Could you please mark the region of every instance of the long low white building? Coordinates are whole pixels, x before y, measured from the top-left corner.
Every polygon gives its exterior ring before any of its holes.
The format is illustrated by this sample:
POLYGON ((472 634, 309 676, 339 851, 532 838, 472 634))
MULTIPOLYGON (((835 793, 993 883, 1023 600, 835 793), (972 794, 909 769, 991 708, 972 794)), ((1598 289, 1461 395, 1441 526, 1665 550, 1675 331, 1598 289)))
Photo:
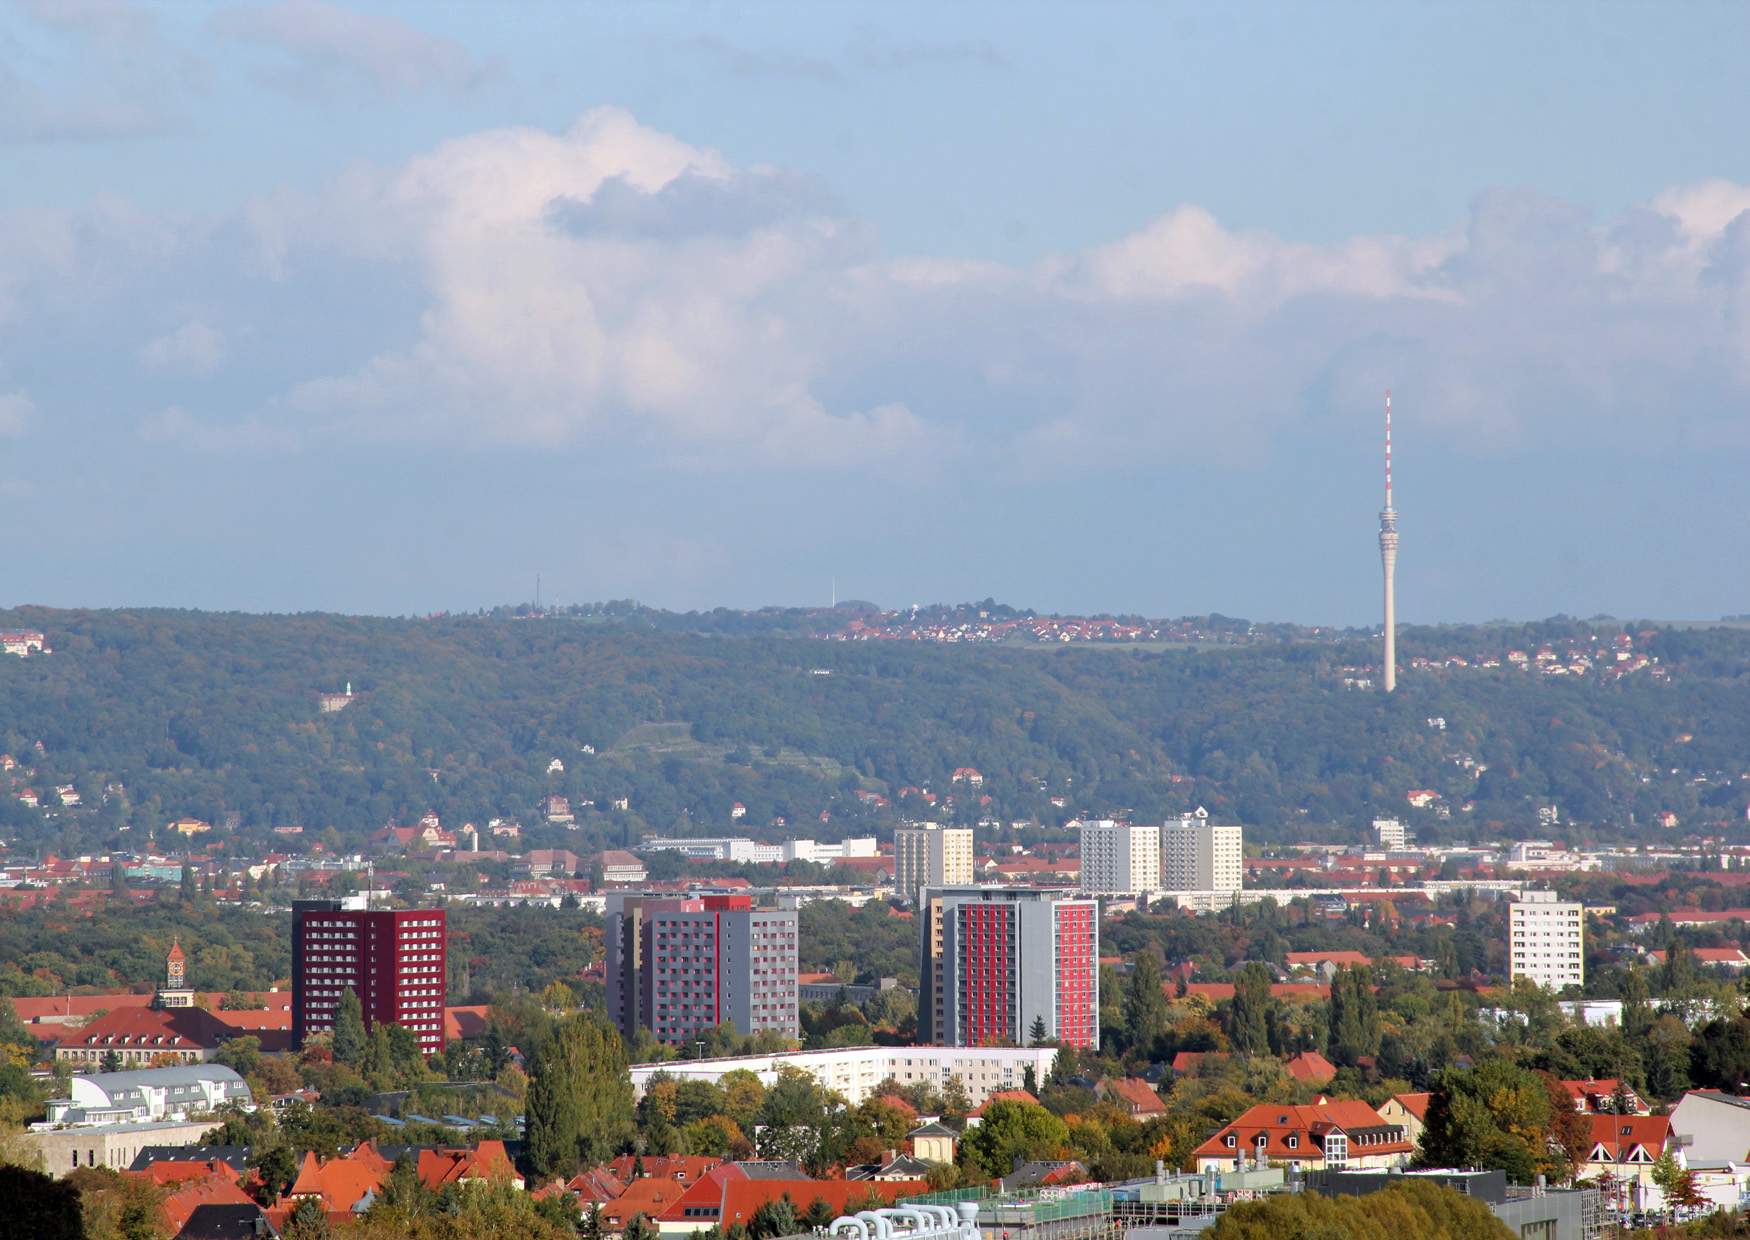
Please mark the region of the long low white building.
POLYGON ((47 1105, 47 1121, 32 1127, 46 1129, 72 1125, 101 1125, 186 1120, 191 1116, 207 1114, 230 1102, 248 1106, 252 1098, 248 1086, 234 1070, 223 1065, 208 1063, 173 1067, 106 1073, 76 1073, 70 1079, 70 1097, 51 1100, 47 1105))
POLYGON ((928 1084, 939 1089, 952 1079, 959 1079, 972 1106, 981 1105, 993 1091, 1024 1088, 1026 1067, 1033 1067, 1035 1080, 1043 1083, 1056 1059, 1056 1048, 972 1047, 899 1047, 871 1046, 759 1055, 633 1064, 630 1070, 635 1091, 641 1096, 651 1077, 660 1071, 678 1080, 715 1081, 731 1071, 751 1071, 768 1085, 776 1081, 780 1065, 805 1070, 823 1087, 841 1095, 853 1106, 865 1101, 882 1082, 892 1080, 902 1085, 928 1084))

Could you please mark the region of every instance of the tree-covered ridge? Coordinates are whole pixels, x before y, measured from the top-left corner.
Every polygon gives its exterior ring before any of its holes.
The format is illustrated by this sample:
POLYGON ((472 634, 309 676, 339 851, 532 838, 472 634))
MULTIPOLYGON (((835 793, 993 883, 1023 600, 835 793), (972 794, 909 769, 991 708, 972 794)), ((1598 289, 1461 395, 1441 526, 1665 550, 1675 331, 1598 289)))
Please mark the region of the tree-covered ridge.
MULTIPOLYGON (((1406 814, 1427 835, 1521 836, 1537 805, 1557 804, 1566 820, 1630 829, 1670 810, 1686 828, 1742 819, 1741 755, 1750 747, 1750 632, 1636 629, 1636 649, 1659 659, 1664 677, 1546 677, 1476 666, 1406 675, 1395 696, 1343 688, 1343 668, 1366 665, 1374 646, 1357 635, 1205 649, 1067 647, 1045 650, 703 635, 605 623, 476 617, 411 620, 148 611, 77 612, 16 609, 0 621, 49 633, 54 655, 0 660, 0 749, 19 760, 12 791, 72 784, 83 806, 49 815, 0 796, 0 824, 26 845, 121 843, 120 826, 151 828, 186 814, 217 822, 234 810, 247 830, 297 823, 353 836, 433 808, 449 823, 508 815, 532 823, 544 795, 569 797, 591 844, 628 842, 644 831, 723 832, 734 801, 748 806, 742 830, 784 817, 793 834, 842 835, 886 826, 899 813, 1053 821, 1123 808, 1148 817, 1205 804, 1215 815, 1298 835, 1327 822, 1352 831, 1374 813, 1406 814), (343 712, 321 714, 317 697, 350 683, 359 696, 343 712), (953 808, 900 799, 910 785, 957 795, 953 808), (949 784, 962 765, 985 774, 977 795, 949 784), (1434 808, 1408 813, 1408 789, 1439 792, 1434 808), (879 809, 850 795, 863 788, 895 803, 879 809)), ((1591 632, 1581 624, 1404 631, 1402 652, 1508 652, 1591 632)))

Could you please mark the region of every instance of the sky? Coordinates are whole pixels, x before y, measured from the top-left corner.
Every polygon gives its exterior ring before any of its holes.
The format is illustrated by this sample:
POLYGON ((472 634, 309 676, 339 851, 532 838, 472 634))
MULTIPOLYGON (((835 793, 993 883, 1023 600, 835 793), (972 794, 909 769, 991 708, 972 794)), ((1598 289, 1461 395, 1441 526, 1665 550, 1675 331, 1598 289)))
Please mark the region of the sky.
POLYGON ((130 3, 125 0, 0 0, 0 506, 8 525, 0 603, 417 614, 519 601, 627 598, 680 609, 869 599, 888 605, 990 598, 1043 610, 1377 623, 1382 394, 1393 390, 1400 620, 1430 622, 1574 615, 1701 619, 1750 612, 1750 141, 1749 7, 1730 5, 919 3, 130 3))

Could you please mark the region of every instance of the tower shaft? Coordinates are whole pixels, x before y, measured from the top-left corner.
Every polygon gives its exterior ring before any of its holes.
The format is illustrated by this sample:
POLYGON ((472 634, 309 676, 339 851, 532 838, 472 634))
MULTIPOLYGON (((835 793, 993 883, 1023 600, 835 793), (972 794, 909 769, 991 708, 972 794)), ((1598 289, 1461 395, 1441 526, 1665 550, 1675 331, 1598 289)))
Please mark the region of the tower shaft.
POLYGON ((1397 516, 1393 502, 1391 430, 1391 396, 1388 389, 1385 398, 1385 503, 1380 515, 1379 545, 1381 556, 1384 592, 1383 625, 1383 686, 1386 693, 1395 692, 1396 676, 1395 645, 1395 569, 1398 545, 1397 516))

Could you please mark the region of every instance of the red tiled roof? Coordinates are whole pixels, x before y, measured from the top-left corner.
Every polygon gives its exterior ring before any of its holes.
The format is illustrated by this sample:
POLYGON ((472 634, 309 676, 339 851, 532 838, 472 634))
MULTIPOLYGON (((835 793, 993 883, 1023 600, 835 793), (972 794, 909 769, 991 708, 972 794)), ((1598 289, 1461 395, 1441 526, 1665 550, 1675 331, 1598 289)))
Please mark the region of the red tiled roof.
POLYGON ((1324 1136, 1337 1131, 1349 1135, 1349 1158, 1413 1152, 1413 1145, 1402 1137, 1401 1127, 1396 1138, 1371 1145, 1358 1144, 1355 1135, 1361 1131, 1394 1128, 1371 1107, 1357 1099, 1321 1100, 1309 1105, 1260 1104, 1252 1107, 1197 1148, 1195 1155, 1200 1158, 1255 1157, 1259 1153, 1258 1138, 1265 1138, 1263 1153, 1266 1158, 1309 1159, 1322 1154, 1324 1136), (1288 1138, 1297 1138, 1297 1146, 1289 1147, 1288 1138), (1233 1146, 1227 1144, 1229 1134, 1237 1138, 1233 1146))
POLYGON ((927 1182, 922 1180, 900 1181, 831 1181, 748 1179, 744 1177, 730 1180, 725 1184, 719 1223, 725 1230, 737 1221, 745 1227, 761 1204, 779 1200, 788 1194, 799 1213, 806 1210, 815 1200, 824 1200, 836 1213, 842 1213, 850 1201, 875 1193, 890 1203, 899 1197, 917 1195, 928 1191, 927 1182))
POLYGON ((1372 965, 1372 958, 1360 951, 1348 950, 1334 950, 1332 951, 1315 951, 1287 952, 1285 958, 1288 966, 1316 966, 1328 962, 1333 964, 1364 967, 1372 965))
POLYGON ((482 1179, 502 1179, 521 1181, 509 1159, 503 1142, 498 1140, 481 1140, 474 1148, 423 1149, 418 1156, 418 1175, 422 1182, 435 1189, 454 1183, 482 1179))
POLYGON ((169 1185, 215 1177, 221 1177, 234 1184, 238 1178, 237 1173, 225 1163, 215 1160, 186 1161, 168 1160, 158 1160, 141 1169, 125 1171, 124 1174, 146 1179, 160 1185, 169 1185))
MULTIPOLYGON (((349 1212, 364 1196, 380 1187, 384 1174, 380 1167, 371 1165, 371 1160, 341 1157, 320 1161, 314 1153, 307 1151, 296 1178, 281 1201, 308 1196, 319 1197, 326 1212, 349 1212)), ((383 1161, 378 1156, 374 1161, 379 1164, 383 1161)))
POLYGON ((1427 1111, 1431 1096, 1431 1092, 1413 1092, 1394 1095, 1394 1099, 1410 1114, 1419 1120, 1426 1120, 1427 1111))
POLYGON ((1588 1119, 1593 1155, 1602 1145, 1605 1158, 1593 1161, 1625 1162, 1637 1146, 1643 1149, 1648 1160, 1656 1160, 1663 1152, 1671 1136, 1670 1117, 1664 1116, 1589 1115, 1588 1119))
POLYGON ((490 1015, 490 1005, 447 1006, 444 1011, 445 1035, 447 1040, 461 1040, 467 1038, 477 1038, 485 1034, 490 1015))
POLYGON ((1163 1114, 1166 1108, 1160 1097, 1146 1081, 1140 1078, 1130 1077, 1100 1082, 1100 1091, 1106 1098, 1123 1106, 1135 1116, 1142 1117, 1163 1114))
POLYGON ((1301 1052, 1285 1062, 1284 1067, 1289 1075, 1302 1082, 1317 1085, 1325 1084, 1334 1079, 1337 1070, 1333 1064, 1320 1053, 1311 1050, 1301 1052))
POLYGON ((236 1031, 212 1014, 198 1007, 163 1009, 126 1007, 113 1010, 82 1027, 65 1027, 58 1035, 59 1046, 94 1049, 153 1050, 181 1050, 214 1049, 236 1031))
POLYGON ((968 1114, 981 1118, 992 1103, 1003 1101, 1038 1104, 1038 1098, 1032 1093, 1024 1089, 995 1090, 988 1095, 984 1103, 968 1114))
MULTIPOLYGON (((1330 999, 1330 986, 1322 983, 1273 983, 1270 989, 1273 996, 1279 998, 1318 999, 1330 999)), ((1186 995, 1200 995, 1214 1002, 1233 998, 1235 988, 1233 983, 1194 983, 1187 983, 1186 995)), ((1163 989, 1170 995, 1176 992, 1177 982, 1163 982, 1163 989)))
POLYGON ((633 1180, 622 1194, 603 1206, 603 1223, 613 1230, 619 1230, 636 1215, 643 1214, 655 1220, 693 1186, 671 1178, 643 1178, 633 1180))
POLYGON ((204 1205, 254 1205, 254 1201, 236 1183, 235 1177, 226 1178, 214 1176, 185 1182, 167 1195, 163 1202, 162 1209, 170 1234, 174 1235, 181 1231, 197 1208, 204 1205))
MULTIPOLYGON (((644 1178, 683 1179, 689 1183, 699 1179, 721 1163, 720 1159, 708 1156, 681 1155, 643 1157, 641 1164, 644 1178)), ((606 1169, 624 1182, 633 1183, 639 1161, 635 1156, 623 1154, 606 1164, 606 1169)))
POLYGON ((569 1191, 575 1193, 584 1203, 603 1203, 619 1197, 627 1188, 626 1183, 604 1168, 598 1168, 581 1172, 563 1186, 569 1191))

